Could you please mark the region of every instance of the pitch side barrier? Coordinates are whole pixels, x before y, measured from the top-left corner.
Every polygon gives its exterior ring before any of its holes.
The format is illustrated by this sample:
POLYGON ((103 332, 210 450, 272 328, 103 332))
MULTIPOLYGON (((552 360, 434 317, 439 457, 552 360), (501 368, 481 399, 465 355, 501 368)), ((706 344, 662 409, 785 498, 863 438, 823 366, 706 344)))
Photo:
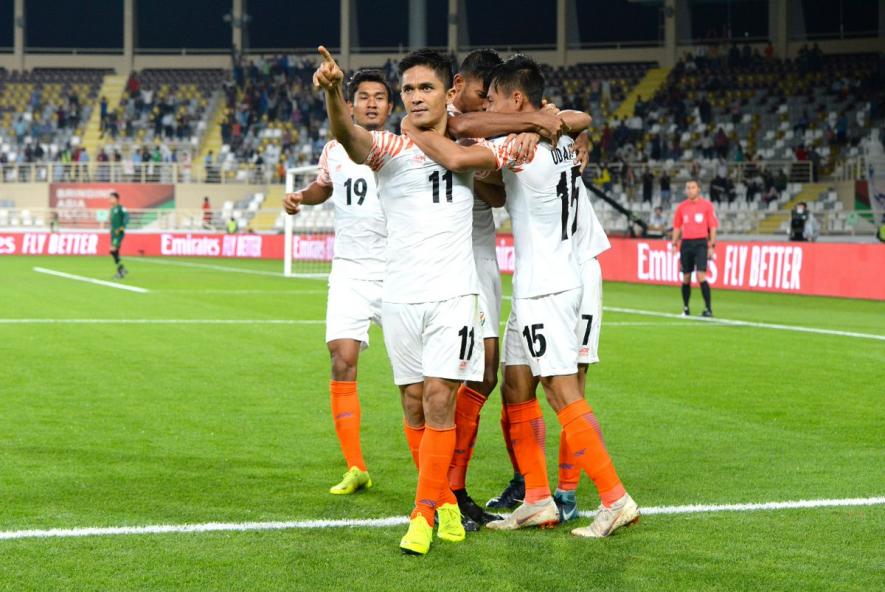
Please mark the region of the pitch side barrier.
MULTIPOLYGON (((712 286, 722 289, 885 300, 885 244, 760 242, 720 241, 716 249, 716 258, 709 262, 707 277, 712 286)), ((233 258, 283 260, 286 248, 284 235, 188 233, 128 233, 122 245, 122 256, 233 258)), ((680 281, 679 256, 665 240, 632 239, 611 237, 612 248, 600 256, 604 280, 675 286, 680 281)), ((44 255, 107 256, 110 247, 108 233, 88 232, 0 232, 0 255, 44 255)), ((294 235, 290 246, 294 260, 327 265, 334 253, 334 235, 327 233, 294 235)), ((515 259, 512 234, 499 234, 496 239, 498 263, 503 273, 512 273, 515 259)))

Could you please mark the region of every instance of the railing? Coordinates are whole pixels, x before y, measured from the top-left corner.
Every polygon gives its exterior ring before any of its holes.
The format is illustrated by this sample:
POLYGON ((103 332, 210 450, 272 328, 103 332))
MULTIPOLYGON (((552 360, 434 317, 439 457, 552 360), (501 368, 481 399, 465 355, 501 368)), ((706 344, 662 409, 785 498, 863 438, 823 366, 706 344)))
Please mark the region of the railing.
POLYGON ((867 175, 865 158, 861 156, 846 159, 838 164, 832 173, 831 178, 836 181, 848 181, 865 179, 867 175))
MULTIPOLYGON (((264 185, 284 182, 284 177, 275 165, 258 165, 239 163, 210 164, 207 168, 201 165, 159 162, 154 163, 111 162, 68 163, 54 162, 49 163, 15 164, 0 164, 0 183, 34 183, 57 182, 84 183, 104 182, 117 183, 211 183, 264 185)), ((792 183, 808 183, 813 181, 813 170, 811 161, 771 161, 725 163, 729 176, 734 181, 745 180, 752 170, 771 171, 783 170, 792 183)), ((687 173, 692 165, 684 160, 670 164, 660 161, 649 163, 635 162, 631 163, 638 186, 643 171, 646 166, 657 175, 666 170, 675 181, 680 171, 687 173)), ((852 164, 845 167, 838 180, 861 179, 864 173, 862 165, 852 164)), ((584 176, 590 175, 595 179, 599 174, 601 165, 591 164, 584 176)), ((712 165, 714 174, 718 165, 712 165)), ((708 165, 705 169, 708 174, 711 169, 708 165)), ((704 179, 714 176, 707 174, 704 179)))
POLYGON ((53 162, 48 163, 14 164, 0 164, 0 183, 34 183, 57 182, 86 183, 102 182, 119 183, 209 183, 265 185, 284 182, 284 178, 279 175, 276 166, 235 163, 212 164, 207 167, 195 163, 189 164, 161 162, 140 163, 128 162, 105 162, 71 163, 53 162))
MULTIPOLYGON (((762 172, 767 171, 774 173, 781 170, 787 175, 789 182, 798 183, 810 183, 813 179, 813 164, 809 161, 765 160, 759 161, 727 162, 723 165, 727 168, 728 176, 734 181, 744 181, 756 171, 762 172)), ((633 170, 637 187, 641 188, 641 177, 646 167, 658 177, 666 170, 675 183, 678 171, 689 173, 692 163, 685 161, 675 161, 671 164, 661 161, 654 161, 649 163, 639 162, 628 163, 633 170)), ((589 172, 585 171, 585 179, 589 175, 596 179, 602 170, 600 165, 593 163, 588 166, 589 172)), ((703 179, 712 178, 720 165, 714 164, 701 168, 707 172, 703 179)), ((611 166, 608 171, 613 172, 611 166)))
MULTIPOLYGON (((261 210, 233 209, 129 209, 128 232, 226 232, 232 218, 236 223, 236 229, 263 233, 282 233, 281 207, 269 207, 261 210)), ((67 209, 63 208, 13 209, 0 209, 0 232, 44 231, 107 231, 109 227, 108 209, 67 209)), ((716 205, 717 215, 720 221, 720 234, 746 234, 785 235, 784 224, 789 222, 791 212, 783 209, 758 209, 757 204, 734 203, 716 205)), ((822 235, 843 235, 866 231, 856 212, 843 212, 841 203, 818 201, 810 204, 811 211, 815 217, 822 235)), ((306 207, 298 217, 300 231, 308 232, 314 230, 331 231, 332 213, 306 207)), ((619 213, 600 204, 596 206, 598 216, 606 232, 617 233, 625 232, 628 221, 619 213)), ((645 221, 649 220, 651 212, 639 210, 636 203, 630 203, 635 215, 645 221)), ((667 211, 664 216, 668 221, 672 219, 672 211, 667 211)), ((508 226, 505 216, 504 227, 508 226)))

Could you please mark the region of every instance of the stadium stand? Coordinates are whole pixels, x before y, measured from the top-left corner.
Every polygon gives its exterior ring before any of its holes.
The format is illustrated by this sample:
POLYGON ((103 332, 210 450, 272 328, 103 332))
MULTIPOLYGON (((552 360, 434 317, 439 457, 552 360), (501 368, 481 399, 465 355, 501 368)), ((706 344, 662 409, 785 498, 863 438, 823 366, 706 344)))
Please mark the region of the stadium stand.
MULTIPOLYGON (((28 181, 30 172, 34 169, 25 168, 13 170, 4 165, 22 163, 38 163, 57 161, 67 164, 80 161, 82 152, 78 146, 86 124, 95 106, 97 93, 106 70, 96 69, 38 69, 26 72, 0 70, 0 132, 2 139, 0 150, 0 162, 4 167, 3 180, 7 182, 28 181)), ((36 169, 42 176, 33 180, 46 180, 46 168, 36 169)), ((88 153, 81 157, 88 160, 88 153)))
MULTIPOLYGON (((652 62, 544 66, 548 99, 561 107, 585 110, 595 117, 593 152, 585 178, 646 219, 659 204, 668 212, 683 181, 694 176, 720 207, 723 231, 738 233, 776 233, 784 230, 790 209, 800 200, 824 218, 824 231, 848 231, 847 214, 829 186, 815 182, 860 153, 859 140, 881 122, 881 98, 877 99, 878 55, 872 54, 826 56, 814 48, 804 50, 796 60, 777 60, 737 46, 716 59, 709 49, 685 55, 670 71, 652 62)), ((214 216, 222 223, 234 217, 240 228, 281 229, 283 221, 278 205, 286 169, 315 163, 328 137, 323 104, 310 85, 315 59, 280 55, 239 60, 232 69, 145 69, 126 78, 104 70, 37 69, 25 73, 0 71, 0 131, 3 143, 0 158, 3 182, 60 180, 241 183, 263 186, 260 190, 228 203, 214 216), (22 166, 52 162, 51 166, 22 166)), ((597 207, 603 225, 612 232, 630 232, 630 220, 601 200, 597 207)), ((330 208, 310 208, 295 222, 300 228, 331 228, 330 208)), ((6 212, 5 221, 34 224, 47 217, 6 212)), ((395 62, 389 61, 380 68, 395 82, 395 62)), ((389 125, 396 127, 404 111, 398 104, 389 125)), ((506 229, 506 213, 497 216, 506 229)))

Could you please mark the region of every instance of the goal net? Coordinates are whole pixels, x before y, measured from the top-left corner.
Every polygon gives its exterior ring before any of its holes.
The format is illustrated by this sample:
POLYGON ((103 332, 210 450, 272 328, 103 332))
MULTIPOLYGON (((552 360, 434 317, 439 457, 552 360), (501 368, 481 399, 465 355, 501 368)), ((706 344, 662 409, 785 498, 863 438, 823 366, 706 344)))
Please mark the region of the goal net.
MULTIPOLYGON (((284 275, 288 277, 311 278, 327 278, 331 268, 332 257, 334 250, 334 210, 331 200, 319 206, 303 206, 298 214, 290 215, 283 213, 285 238, 284 249, 284 275)), ((286 169, 285 192, 289 193, 302 189, 317 178, 318 167, 314 165, 286 169)))

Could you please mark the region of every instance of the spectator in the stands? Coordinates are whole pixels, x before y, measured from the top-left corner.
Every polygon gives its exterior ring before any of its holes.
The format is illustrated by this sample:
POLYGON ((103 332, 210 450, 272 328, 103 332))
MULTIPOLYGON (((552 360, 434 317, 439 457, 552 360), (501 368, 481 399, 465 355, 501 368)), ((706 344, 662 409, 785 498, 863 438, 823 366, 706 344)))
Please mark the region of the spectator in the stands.
POLYGON ((645 167, 642 177, 642 194, 644 202, 651 202, 653 194, 654 176, 649 168, 645 167))
POLYGON ((714 147, 719 158, 723 159, 727 159, 729 150, 729 140, 723 128, 719 127, 718 131, 717 131, 713 141, 714 147))
POLYGON ((668 172, 665 168, 661 173, 659 180, 660 184, 660 189, 661 201, 664 206, 669 208, 671 196, 671 180, 668 172))
POLYGON ((664 215, 662 207, 659 206, 654 208, 654 212, 649 216, 647 235, 654 238, 663 238, 667 232, 668 217, 664 215))
POLYGON ((610 192, 612 187, 612 176, 607 163, 604 163, 601 168, 599 174, 595 180, 594 180, 597 185, 602 187, 606 193, 610 192))
POLYGON ((710 198, 714 203, 719 203, 728 199, 729 186, 729 182, 723 170, 726 167, 720 167, 716 175, 711 182, 709 193, 710 193, 710 198))

